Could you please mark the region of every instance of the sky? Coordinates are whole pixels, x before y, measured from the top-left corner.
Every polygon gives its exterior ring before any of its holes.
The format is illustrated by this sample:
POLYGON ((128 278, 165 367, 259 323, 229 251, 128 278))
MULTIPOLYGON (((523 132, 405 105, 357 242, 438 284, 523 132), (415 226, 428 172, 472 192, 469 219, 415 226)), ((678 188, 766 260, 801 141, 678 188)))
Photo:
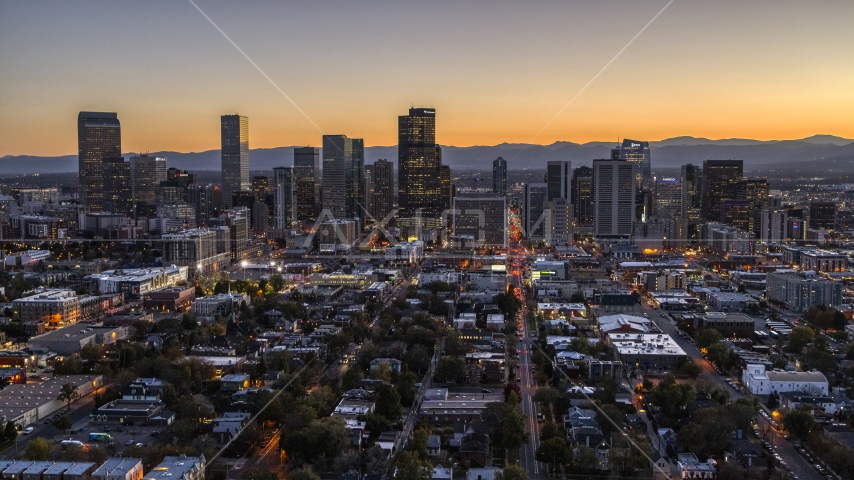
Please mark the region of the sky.
POLYGON ((76 117, 80 110, 119 112, 124 151, 201 151, 220 148, 219 116, 235 112, 249 117, 251 149, 291 145, 320 145, 322 133, 364 138, 366 145, 394 145, 397 140, 397 118, 414 105, 437 109, 437 142, 457 146, 529 143, 608 141, 626 137, 653 141, 683 135, 712 138, 790 139, 822 133, 854 138, 854 61, 853 1, 673 1, 635 41, 628 43, 670 0, 596 1, 311 1, 301 2, 193 0, 282 91, 284 96, 188 0, 0 2, 0 156, 76 154, 76 117), (560 110, 608 64, 607 68, 564 110, 560 110))

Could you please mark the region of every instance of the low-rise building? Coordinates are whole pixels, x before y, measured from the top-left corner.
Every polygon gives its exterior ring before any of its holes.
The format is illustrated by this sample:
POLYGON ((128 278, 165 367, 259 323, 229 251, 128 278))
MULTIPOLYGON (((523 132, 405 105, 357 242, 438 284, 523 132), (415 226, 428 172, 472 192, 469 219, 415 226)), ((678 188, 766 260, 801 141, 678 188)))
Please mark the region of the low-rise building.
POLYGON ((63 385, 69 383, 76 386, 79 396, 83 397, 104 386, 103 377, 99 375, 58 375, 37 384, 16 384, 10 385, 0 391, 0 416, 4 416, 7 420, 23 427, 43 419, 47 418, 66 406, 64 402, 57 399, 63 385))
POLYGON ((80 300, 74 291, 65 289, 49 289, 30 296, 20 298, 13 301, 12 305, 22 322, 43 322, 47 327, 55 328, 75 323, 80 320, 80 300))
POLYGON ((730 337, 753 338, 755 329, 757 330, 754 319, 742 313, 708 312, 704 314, 694 315, 686 315, 682 317, 693 319, 693 327, 696 332, 705 328, 710 328, 715 330, 725 337, 730 337))
POLYGON ((677 459, 677 463, 682 479, 711 479, 715 478, 717 472, 714 460, 710 459, 704 462, 700 462, 694 453, 679 453, 677 459))
POLYGON ((143 480, 163 480, 168 477, 171 480, 204 480, 205 476, 206 459, 203 455, 196 457, 189 457, 184 454, 177 456, 165 456, 162 461, 147 474, 143 476, 143 480))
POLYGON ((150 292, 164 287, 173 286, 188 279, 189 268, 185 266, 173 266, 166 267, 116 270, 109 270, 98 274, 94 274, 87 277, 97 281, 101 293, 125 293, 125 298, 138 299, 150 292))
POLYGON ((649 334, 617 333, 607 335, 608 342, 612 349, 616 359, 622 362, 628 368, 636 368, 644 370, 674 370, 689 355, 667 334, 649 334))
POLYGON ((235 312, 239 312, 243 306, 248 306, 251 302, 249 295, 245 294, 232 292, 197 298, 193 302, 190 310, 193 315, 210 317, 217 316, 227 316, 235 312))
POLYGON ((766 371, 765 365, 755 364, 748 364, 742 373, 742 383, 755 395, 767 395, 772 393, 801 392, 812 395, 828 395, 828 381, 822 372, 803 372, 776 370, 766 371))
POLYGON ((37 350, 47 350, 62 355, 71 355, 80 352, 84 346, 91 344, 96 346, 111 345, 128 337, 128 326, 105 327, 101 324, 74 324, 33 337, 28 340, 29 348, 37 350))
POLYGON ((250 375, 242 373, 233 373, 222 376, 220 380, 221 384, 221 390, 228 392, 235 392, 249 387, 250 379, 250 375))
POLYGON ((110 458, 92 473, 92 480, 141 480, 143 477, 143 466, 141 458, 110 458))
POLYGON ((195 286, 176 286, 174 287, 168 287, 152 292, 146 296, 143 302, 144 308, 149 309, 155 309, 162 312, 177 312, 175 313, 187 312, 195 299, 195 286))

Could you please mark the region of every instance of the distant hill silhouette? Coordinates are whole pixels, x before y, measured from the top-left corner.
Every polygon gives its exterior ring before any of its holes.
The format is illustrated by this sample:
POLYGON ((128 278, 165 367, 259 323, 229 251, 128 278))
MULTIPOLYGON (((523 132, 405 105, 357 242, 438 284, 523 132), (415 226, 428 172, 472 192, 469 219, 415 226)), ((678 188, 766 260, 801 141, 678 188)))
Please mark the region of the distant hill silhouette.
MULTIPOLYGON (((731 139, 713 140, 686 136, 651 142, 652 169, 677 167, 687 163, 701 164, 704 159, 744 159, 746 171, 762 168, 796 166, 822 169, 826 165, 839 169, 854 166, 854 140, 828 135, 816 135, 800 140, 763 141, 747 139, 731 139)), ((571 160, 574 166, 591 165, 594 158, 606 158, 617 142, 592 142, 581 144, 569 142, 556 142, 550 145, 514 144, 504 143, 492 146, 443 147, 443 161, 453 168, 471 170, 489 170, 494 159, 501 156, 507 160, 509 169, 543 169, 548 160, 571 160)), ((77 155, 42 157, 22 155, 0 157, 0 175, 71 172, 77 172, 77 155)), ((151 156, 167 156, 169 166, 194 171, 215 171, 220 169, 220 153, 218 149, 201 152, 150 152, 151 156)), ((250 169, 254 171, 269 170, 277 166, 291 166, 293 161, 293 146, 250 150, 250 169)), ((368 164, 382 157, 397 162, 397 146, 365 147, 365 158, 368 164)), ((125 156, 136 155, 127 152, 125 156)))

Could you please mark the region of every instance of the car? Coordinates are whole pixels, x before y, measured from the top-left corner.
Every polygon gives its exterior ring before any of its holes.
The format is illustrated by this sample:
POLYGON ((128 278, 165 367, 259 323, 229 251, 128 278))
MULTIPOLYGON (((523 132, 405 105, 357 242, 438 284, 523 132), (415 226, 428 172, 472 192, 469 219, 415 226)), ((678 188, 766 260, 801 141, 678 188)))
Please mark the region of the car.
POLYGON ((48 418, 49 419, 45 420, 44 424, 51 424, 53 420, 54 419, 48 418))
POLYGON ((23 432, 24 435, 28 435, 32 433, 34 430, 34 428, 32 427, 28 427, 24 429, 23 432))
POLYGON ((126 441, 125 444, 127 446, 133 445, 134 441, 131 439, 130 439, 126 441))
POLYGON ((420 382, 419 382, 415 384, 416 389, 417 388, 420 388, 424 385, 420 382))
POLYGON ((491 390, 487 389, 481 389, 481 393, 492 393, 491 390))
POLYGON ((124 432, 124 428, 120 426, 119 425, 116 429, 117 432, 124 432))
POLYGON ((155 437, 159 436, 159 431, 155 430, 154 429, 151 433, 152 438, 153 437, 155 437))
POLYGON ((141 442, 139 442, 134 445, 137 447, 144 447, 145 444, 141 442))
POLYGON ((108 426, 105 426, 103 430, 105 431, 103 432, 110 432, 111 430, 112 429, 108 426))

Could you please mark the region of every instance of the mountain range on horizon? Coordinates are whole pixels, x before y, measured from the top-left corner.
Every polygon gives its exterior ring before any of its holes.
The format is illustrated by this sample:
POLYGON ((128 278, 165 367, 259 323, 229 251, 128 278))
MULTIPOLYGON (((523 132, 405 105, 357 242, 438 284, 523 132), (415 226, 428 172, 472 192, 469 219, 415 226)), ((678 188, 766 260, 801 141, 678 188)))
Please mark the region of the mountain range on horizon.
MULTIPOLYGON (((701 164, 706 159, 744 159, 746 171, 773 168, 801 167, 808 170, 811 165, 830 171, 854 168, 854 140, 831 135, 814 135, 806 138, 794 140, 711 139, 683 136, 650 142, 652 170, 676 168, 687 163, 701 164)), ((548 145, 503 143, 491 146, 443 146, 443 163, 455 168, 468 170, 491 169, 492 160, 500 156, 508 160, 508 169, 544 168, 548 160, 571 160, 574 167, 585 165, 590 166, 594 158, 608 158, 616 142, 589 142, 581 144, 563 141, 548 145)), ((0 174, 11 175, 77 172, 77 155, 69 155, 46 157, 20 155, 0 157, 0 174)), ((170 151, 148 152, 152 156, 167 156, 169 166, 191 171, 220 171, 220 150, 188 153, 170 151)), ((291 166, 293 161, 293 146, 250 149, 250 171, 265 171, 277 166, 291 166)), ((397 146, 365 146, 365 162, 370 163, 381 158, 397 161, 397 146)), ((135 156, 136 152, 127 152, 125 156, 135 156)))

